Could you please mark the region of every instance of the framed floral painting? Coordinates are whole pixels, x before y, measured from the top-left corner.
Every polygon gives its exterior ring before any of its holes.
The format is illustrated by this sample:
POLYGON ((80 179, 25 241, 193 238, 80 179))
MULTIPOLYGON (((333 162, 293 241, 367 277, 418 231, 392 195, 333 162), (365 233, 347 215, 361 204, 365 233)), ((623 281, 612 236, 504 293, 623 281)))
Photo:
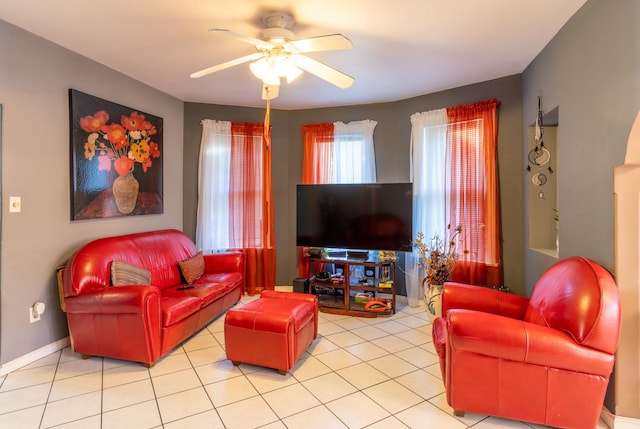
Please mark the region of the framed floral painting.
POLYGON ((71 220, 77 220, 163 213, 163 176, 162 172, 163 138, 163 119, 159 117, 108 101, 70 88, 69 92, 70 106, 71 173, 71 220))

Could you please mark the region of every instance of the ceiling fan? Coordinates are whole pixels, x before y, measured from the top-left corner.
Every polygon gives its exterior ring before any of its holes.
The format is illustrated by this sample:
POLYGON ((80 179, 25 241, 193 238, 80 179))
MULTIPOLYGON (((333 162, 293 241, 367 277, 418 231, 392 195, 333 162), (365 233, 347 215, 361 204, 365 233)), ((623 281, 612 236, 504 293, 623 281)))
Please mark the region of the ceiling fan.
POLYGON ((291 30, 295 24, 293 17, 287 13, 275 12, 266 15, 262 21, 267 27, 258 33, 256 38, 245 36, 226 29, 211 29, 210 32, 234 38, 254 46, 257 52, 237 58, 233 60, 207 68, 191 74, 190 78, 199 78, 224 69, 249 62, 252 73, 263 81, 263 99, 271 99, 277 97, 281 78, 286 78, 289 84, 303 72, 306 71, 343 89, 350 87, 354 81, 352 77, 335 69, 304 54, 310 52, 350 49, 354 46, 349 39, 340 34, 334 34, 303 39, 295 40, 295 35, 291 30))

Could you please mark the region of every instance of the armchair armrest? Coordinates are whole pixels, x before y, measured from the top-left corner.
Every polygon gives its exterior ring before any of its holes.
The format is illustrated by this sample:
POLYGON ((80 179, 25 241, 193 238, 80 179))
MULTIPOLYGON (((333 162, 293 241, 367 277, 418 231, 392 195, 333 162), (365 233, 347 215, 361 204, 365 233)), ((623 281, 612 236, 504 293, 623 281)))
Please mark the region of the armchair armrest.
POLYGON ((450 347, 456 352, 466 351, 496 358, 561 369, 600 375, 606 378, 612 371, 614 356, 576 343, 571 336, 566 333, 548 327, 498 315, 470 310, 451 310, 447 314, 450 347))
POLYGON ((466 309, 501 315, 503 316, 522 320, 526 312, 529 300, 521 296, 484 287, 453 282, 447 282, 444 286, 442 296, 442 315, 446 315, 448 310, 455 309, 466 309))
POLYGON ((76 296, 66 297, 65 302, 65 308, 67 313, 102 314, 110 314, 141 313, 155 305, 159 314, 160 308, 160 294, 158 288, 154 286, 142 285, 131 285, 127 286, 108 287, 100 289, 96 289, 88 293, 84 293, 76 296))
POLYGON ((205 267, 205 272, 209 273, 232 272, 244 272, 244 254, 241 252, 233 252, 229 252, 204 255, 205 267))

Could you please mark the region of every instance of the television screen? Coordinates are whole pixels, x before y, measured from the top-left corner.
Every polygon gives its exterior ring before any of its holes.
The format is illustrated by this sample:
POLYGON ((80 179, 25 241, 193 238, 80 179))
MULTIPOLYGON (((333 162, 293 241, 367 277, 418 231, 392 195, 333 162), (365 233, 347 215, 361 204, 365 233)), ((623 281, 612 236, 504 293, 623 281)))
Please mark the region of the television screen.
POLYGON ((377 183, 375 184, 339 184, 297 185, 297 237, 296 246, 366 250, 412 251, 412 183, 377 183))

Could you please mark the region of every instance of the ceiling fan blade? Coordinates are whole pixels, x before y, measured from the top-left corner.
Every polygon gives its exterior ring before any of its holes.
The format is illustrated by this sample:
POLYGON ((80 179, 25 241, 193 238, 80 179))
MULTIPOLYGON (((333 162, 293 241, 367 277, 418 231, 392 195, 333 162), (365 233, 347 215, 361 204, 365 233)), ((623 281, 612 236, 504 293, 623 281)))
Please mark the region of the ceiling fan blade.
POLYGON ((298 54, 291 57, 296 66, 329 82, 343 89, 350 87, 354 81, 354 78, 320 62, 307 56, 298 54))
POLYGON ((265 54, 258 52, 252 54, 237 58, 233 60, 220 64, 195 72, 190 75, 191 78, 199 78, 218 71, 238 65, 247 62, 255 60, 260 58, 265 54))
POLYGON ((224 29, 209 29, 208 32, 213 33, 236 39, 255 46, 265 45, 269 43, 262 40, 252 37, 246 36, 242 34, 234 32, 230 30, 224 29))
POLYGON ((328 35, 296 40, 288 43, 293 46, 300 52, 310 52, 334 50, 340 50, 353 48, 352 42, 344 36, 340 34, 331 34, 333 35, 328 35))

